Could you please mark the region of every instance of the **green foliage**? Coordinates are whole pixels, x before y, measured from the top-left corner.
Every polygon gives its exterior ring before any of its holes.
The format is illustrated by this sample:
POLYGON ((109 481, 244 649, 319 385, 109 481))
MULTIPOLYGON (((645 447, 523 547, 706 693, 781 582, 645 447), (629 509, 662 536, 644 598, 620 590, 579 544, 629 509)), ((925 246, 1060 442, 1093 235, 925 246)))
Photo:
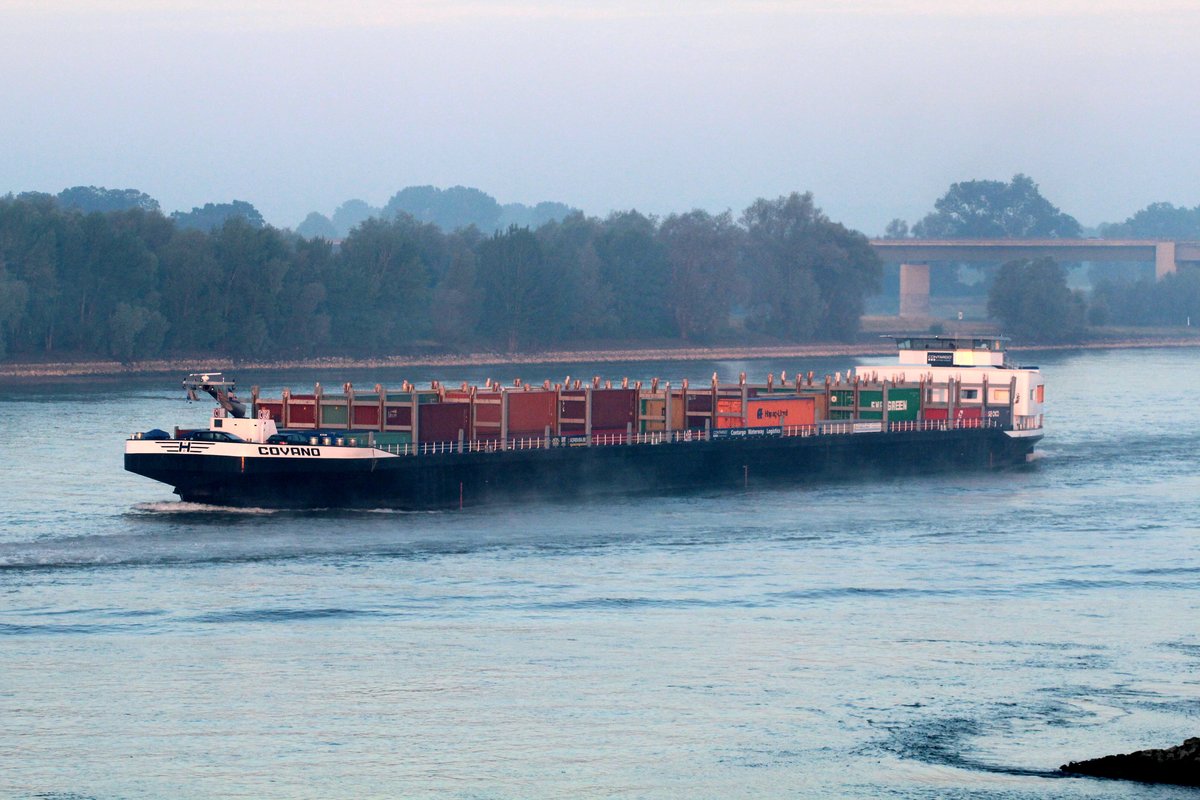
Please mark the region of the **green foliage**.
POLYGON ((85 213, 103 213, 117 211, 137 210, 156 212, 161 209, 157 200, 142 192, 134 189, 110 190, 103 187, 87 186, 78 186, 65 189, 57 195, 57 201, 62 208, 76 210, 85 213))
MULTIPOLYGON (((42 353, 112 356, 126 361, 163 356, 300 357, 334 354, 369 355, 443 346, 496 346, 512 350, 599 338, 628 340, 711 339, 731 330, 730 318, 751 306, 761 315, 761 329, 786 339, 847 337, 855 332, 864 294, 877 286, 879 267, 862 236, 826 219, 805 194, 755 203, 738 224, 730 215, 696 211, 659 220, 630 210, 597 220, 576 212, 554 220, 564 207, 546 203, 532 211, 550 218, 536 230, 516 225, 488 235, 472 225, 447 234, 435 223, 400 212, 384 220, 363 204, 338 210, 362 215, 339 245, 322 236, 303 237, 266 226, 248 204, 211 205, 169 218, 140 206, 85 213, 46 193, 0 197, 0 353, 10 357, 42 353)), ((448 190, 435 196, 468 206, 480 200, 474 192, 448 190)), ((84 198, 108 191, 67 191, 84 198)))
POLYGON ((1017 174, 1009 183, 989 180, 975 180, 953 184, 945 195, 935 202, 935 210, 913 226, 913 234, 918 238, 1078 238, 1081 234, 1081 226, 1073 217, 1064 213, 1043 197, 1034 181, 1025 175, 1017 174))
POLYGON ((1167 202, 1154 203, 1139 211, 1122 223, 1100 225, 1102 237, 1110 239, 1119 238, 1151 239, 1200 240, 1200 204, 1194 208, 1177 207, 1167 202))
POLYGON ((896 240, 908 238, 910 232, 908 223, 904 219, 894 218, 887 225, 883 238, 896 240))
POLYGON ((338 231, 331 220, 323 215, 313 211, 296 227, 296 234, 306 238, 322 238, 328 240, 340 239, 338 231))
POLYGON ((707 339, 727 326, 732 304, 737 296, 738 272, 737 268, 741 234, 728 212, 715 216, 698 210, 682 215, 672 215, 665 220, 659 230, 670 269, 669 298, 679 336, 683 339, 707 339))
POLYGON ((543 202, 531 208, 519 203, 501 205, 491 196, 476 188, 457 186, 443 190, 433 186, 411 186, 398 191, 384 207, 382 214, 386 219, 405 214, 420 222, 429 223, 448 233, 470 227, 475 228, 487 235, 497 231, 503 231, 513 226, 535 229, 549 222, 561 220, 574 211, 563 203, 543 202))
POLYGON ((772 201, 759 200, 744 211, 742 220, 747 232, 746 256, 755 326, 795 340, 848 340, 857 332, 866 293, 878 291, 883 269, 864 236, 830 220, 814 205, 811 193, 793 194, 772 201))
POLYGON ((538 239, 529 229, 512 226, 505 232, 495 234, 480 245, 478 268, 481 288, 485 299, 483 316, 480 322, 481 331, 503 345, 511 352, 531 343, 544 341, 543 334, 548 327, 553 327, 558 308, 556 302, 556 288, 538 239))
POLYGON ((1125 325, 1148 325, 1179 326, 1189 324, 1200 324, 1200 267, 1182 265, 1177 273, 1168 275, 1159 281, 1146 279, 1132 283, 1103 281, 1095 286, 1092 293, 1092 309, 1105 316, 1105 321, 1125 325))
POLYGON ((598 259, 599 279, 612 288, 614 323, 624 335, 633 338, 649 338, 673 335, 674 330, 668 295, 670 269, 666 251, 657 236, 656 221, 635 211, 613 213, 605 221, 592 244, 598 259))
POLYGON ((189 212, 175 211, 171 216, 178 226, 184 228, 191 228, 204 231, 212 231, 222 227, 230 219, 239 218, 252 227, 261 228, 266 224, 260 213, 249 202, 235 200, 229 203, 208 203, 201 207, 194 208, 189 212))
POLYGON ((382 210, 378 208, 371 206, 364 201, 357 199, 353 199, 345 202, 335 210, 331 220, 339 237, 346 237, 356 227, 371 218, 381 216, 382 210))
POLYGON ((1077 341, 1084 331, 1085 303, 1081 294, 1071 292, 1066 283, 1066 271, 1053 258, 1041 258, 1033 260, 1018 260, 1005 263, 1001 268, 988 294, 988 315, 1002 321, 1008 333, 1027 341, 1046 343, 1077 341))

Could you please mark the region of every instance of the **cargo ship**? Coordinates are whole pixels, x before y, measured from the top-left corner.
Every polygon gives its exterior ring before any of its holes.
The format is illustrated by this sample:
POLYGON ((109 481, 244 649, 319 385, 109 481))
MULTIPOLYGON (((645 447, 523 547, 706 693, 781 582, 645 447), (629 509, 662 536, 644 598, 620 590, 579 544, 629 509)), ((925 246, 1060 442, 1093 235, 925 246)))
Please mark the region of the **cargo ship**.
POLYGON ((447 508, 534 497, 577 498, 598 494, 684 491, 879 473, 890 475, 949 469, 994 469, 1026 463, 1043 433, 1044 386, 1039 368, 1008 363, 1002 337, 895 337, 899 359, 888 366, 859 367, 830 376, 770 374, 763 383, 721 382, 716 375, 702 385, 591 380, 447 386, 436 382, 360 392, 347 383, 337 392, 291 393, 265 398, 255 386, 247 404, 237 398, 235 382, 220 374, 193 374, 183 382, 190 397, 204 391, 217 401, 207 429, 136 432, 125 445, 125 469, 172 486, 182 500, 205 504, 278 508, 447 508))

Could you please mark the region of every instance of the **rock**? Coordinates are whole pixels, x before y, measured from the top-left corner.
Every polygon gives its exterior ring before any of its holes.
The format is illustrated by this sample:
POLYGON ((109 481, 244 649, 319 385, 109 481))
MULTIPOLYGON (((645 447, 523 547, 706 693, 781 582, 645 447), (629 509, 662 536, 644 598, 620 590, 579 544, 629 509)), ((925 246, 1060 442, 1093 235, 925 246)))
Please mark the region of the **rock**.
POLYGON ((1071 762, 1060 767, 1060 771, 1072 774, 1189 786, 1200 786, 1200 737, 1187 739, 1180 746, 1163 749, 1150 749, 1077 762, 1071 762))

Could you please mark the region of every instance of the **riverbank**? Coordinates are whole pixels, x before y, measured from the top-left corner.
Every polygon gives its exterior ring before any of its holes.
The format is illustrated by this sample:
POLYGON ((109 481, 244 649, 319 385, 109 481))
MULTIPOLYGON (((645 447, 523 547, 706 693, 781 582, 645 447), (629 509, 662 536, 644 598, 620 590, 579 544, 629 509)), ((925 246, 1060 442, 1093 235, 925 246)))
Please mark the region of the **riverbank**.
MULTIPOLYGON (((851 344, 834 343, 774 346, 730 346, 659 348, 628 348, 581 350, 552 350, 522 353, 477 352, 434 355, 401 355, 373 358, 322 358, 276 361, 181 358, 128 362, 94 360, 0 363, 0 383, 49 382, 112 378, 161 374, 175 375, 195 371, 233 371, 259 373, 294 371, 322 372, 413 367, 525 364, 552 364, 661 361, 725 360, 886 356, 895 352, 888 343, 871 341, 851 344)), ((1200 347, 1200 337, 1171 337, 1153 336, 1095 340, 1083 343, 1010 348, 1015 351, 1130 349, 1169 347, 1200 347)))

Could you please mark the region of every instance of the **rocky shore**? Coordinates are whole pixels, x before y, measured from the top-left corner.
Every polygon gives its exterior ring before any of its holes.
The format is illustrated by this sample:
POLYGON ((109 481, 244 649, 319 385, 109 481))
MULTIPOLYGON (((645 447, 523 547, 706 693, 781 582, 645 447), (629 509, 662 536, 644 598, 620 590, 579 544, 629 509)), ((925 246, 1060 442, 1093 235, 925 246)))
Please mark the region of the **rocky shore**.
POLYGON ((1145 782, 1200 787, 1200 737, 1187 739, 1177 747, 1161 749, 1150 749, 1077 762, 1071 762, 1060 767, 1060 771, 1071 774, 1145 782))

